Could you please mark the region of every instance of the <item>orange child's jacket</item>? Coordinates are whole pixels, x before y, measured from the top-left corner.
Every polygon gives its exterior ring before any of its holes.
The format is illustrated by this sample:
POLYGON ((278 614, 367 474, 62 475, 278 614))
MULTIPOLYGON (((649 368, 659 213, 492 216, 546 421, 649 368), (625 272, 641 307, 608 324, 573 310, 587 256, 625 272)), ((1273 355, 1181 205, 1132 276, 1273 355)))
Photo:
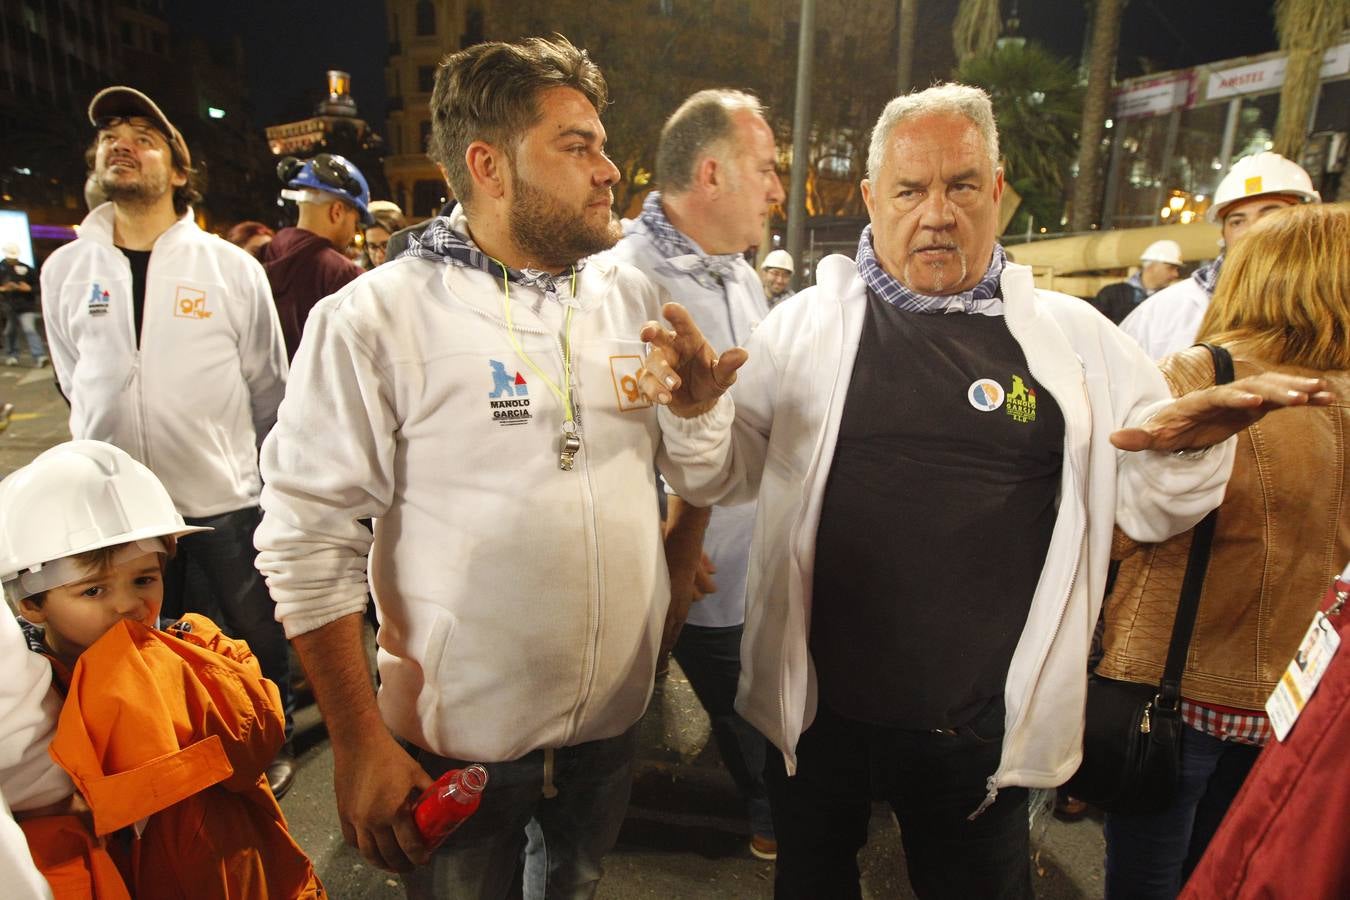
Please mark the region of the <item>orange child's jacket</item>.
MULTIPOLYGON (((327 897, 308 859, 289 834, 284 817, 266 782, 265 769, 284 740, 284 722, 277 688, 263 677, 247 644, 227 638, 208 618, 190 614, 164 632, 123 621, 84 652, 75 666, 50 752, 88 801, 98 839, 130 827, 140 836, 109 844, 126 889, 137 900, 308 898, 327 897)), ((38 818, 24 824, 38 866, 81 868, 69 851, 77 841, 68 828, 38 818)), ((84 867, 96 898, 127 896, 107 883, 107 856, 93 840, 84 867)), ((52 872, 53 888, 61 899, 60 872, 52 872)))

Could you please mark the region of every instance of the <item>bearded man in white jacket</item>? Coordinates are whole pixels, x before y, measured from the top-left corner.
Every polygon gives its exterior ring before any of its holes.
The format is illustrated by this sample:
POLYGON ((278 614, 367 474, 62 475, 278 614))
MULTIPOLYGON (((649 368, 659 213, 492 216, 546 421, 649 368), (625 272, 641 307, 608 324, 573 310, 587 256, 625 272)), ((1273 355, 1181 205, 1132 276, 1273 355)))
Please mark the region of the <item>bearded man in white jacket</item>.
MULTIPOLYGON (((315 691, 332 741, 337 802, 345 837, 374 865, 408 872, 409 897, 592 897, 621 824, 629 793, 634 730, 650 696, 669 592, 659 533, 654 462, 671 474, 654 408, 638 390, 641 324, 657 313, 662 295, 635 268, 590 256, 618 240, 610 210, 618 170, 604 153, 606 82, 585 53, 560 37, 480 44, 447 57, 435 74, 431 151, 461 202, 449 216, 435 218, 403 254, 317 304, 308 319, 278 421, 263 450, 265 517, 257 535, 258 560, 315 691), (470 762, 485 763, 489 776, 481 807, 430 859, 407 802, 442 773, 470 762), (379 694, 371 690, 361 638, 368 576, 379 615, 379 694), (524 852, 523 885, 512 884, 524 852)), ((744 354, 738 351, 699 375, 709 389, 729 383, 744 354)))
MULTIPOLYGON (((213 530, 183 538, 165 576, 165 615, 198 612, 218 616, 228 634, 247 641, 265 676, 278 685, 290 730, 293 705, 287 645, 263 580, 251 564, 252 535, 260 519, 258 449, 274 420, 288 370, 282 331, 264 270, 249 254, 196 226, 190 204, 197 200, 190 151, 181 134, 151 98, 130 87, 116 86, 99 91, 87 111, 96 133, 90 152, 94 180, 109 201, 93 209, 81 224, 77 239, 52 253, 41 273, 43 310, 55 372, 70 407, 71 436, 118 445, 157 474, 187 521, 213 530), (186 589, 199 581, 205 592, 186 589)), ((293 784, 294 758, 284 750, 268 769, 269 783, 279 797, 293 784)))
POLYGON ((997 209, 1004 185, 989 97, 974 87, 945 85, 892 100, 874 129, 863 192, 872 222, 860 239, 857 262, 836 255, 819 263, 817 285, 776 307, 749 341, 750 360, 731 395, 716 406, 681 379, 712 351, 685 313, 669 309, 673 331, 650 322, 641 335, 653 345, 640 386, 659 404, 671 460, 685 464, 683 497, 698 504, 758 496, 738 710, 779 747, 766 772, 779 847, 775 886, 777 898, 859 897, 856 854, 865 841, 871 801, 886 800, 899 819, 911 881, 919 897, 1031 898, 1026 788, 1059 786, 1079 764, 1088 650, 1102 595, 1114 523, 1139 540, 1156 541, 1192 525, 1221 500, 1234 453, 1230 436, 1272 407, 1332 400, 1318 379, 1249 378, 1172 402, 1158 370, 1131 340, 1077 298, 1034 289, 1030 269, 1007 262, 996 240, 997 209))

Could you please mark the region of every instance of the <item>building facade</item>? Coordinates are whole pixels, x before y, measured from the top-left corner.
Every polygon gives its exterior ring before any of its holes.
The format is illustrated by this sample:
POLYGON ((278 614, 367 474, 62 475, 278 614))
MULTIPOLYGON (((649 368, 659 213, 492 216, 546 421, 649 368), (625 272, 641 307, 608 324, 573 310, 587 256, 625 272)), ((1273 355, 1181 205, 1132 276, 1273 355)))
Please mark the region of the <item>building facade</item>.
MULTIPOLYGON (((1202 217, 1220 180, 1235 160, 1271 148, 1284 76, 1285 53, 1274 52, 1141 77, 1122 82, 1116 92, 1110 129, 1111 143, 1103 207, 1104 228, 1126 228, 1190 222, 1202 217)), ((1350 181, 1343 177, 1350 124, 1350 35, 1348 31, 1323 57, 1320 86, 1308 124, 1309 140, 1300 161, 1326 200, 1346 199, 1350 181)))

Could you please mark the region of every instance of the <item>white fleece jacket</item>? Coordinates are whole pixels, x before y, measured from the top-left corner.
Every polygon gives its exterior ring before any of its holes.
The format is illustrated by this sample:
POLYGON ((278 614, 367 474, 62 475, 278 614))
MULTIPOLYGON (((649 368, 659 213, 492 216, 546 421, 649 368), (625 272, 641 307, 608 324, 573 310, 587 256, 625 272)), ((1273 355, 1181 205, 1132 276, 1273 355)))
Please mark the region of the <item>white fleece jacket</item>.
POLYGON ((51 889, 35 867, 25 837, 10 815, 10 810, 35 809, 58 801, 74 792, 70 779, 46 753, 61 710, 61 697, 51 687, 51 668, 46 658, 29 650, 18 624, 6 607, 0 607, 0 658, 3 662, 3 675, 0 679, 0 882, 5 896, 23 900, 51 897, 51 889))
MULTIPOLYGON (((652 239, 644 221, 637 219, 624 221, 625 237, 608 254, 618 261, 634 265, 676 301, 685 306, 699 323, 704 336, 720 352, 745 343, 769 310, 759 278, 749 264, 739 260, 721 287, 709 288, 698 282, 688 271, 698 263, 692 255, 667 260, 652 239)), ((754 519, 754 504, 714 507, 703 540, 703 549, 716 569, 715 582, 718 589, 690 606, 686 624, 716 629, 744 623, 745 577, 754 519)))
POLYGON ((659 317, 661 294, 631 267, 593 258, 579 274, 575 302, 563 277, 561 301, 548 300, 535 288, 510 285, 514 331, 522 350, 555 384, 563 383, 562 306, 575 306, 569 334, 583 445, 572 472, 558 467, 563 406, 511 345, 503 313, 502 281, 479 270, 405 257, 374 270, 318 304, 310 314, 276 426, 263 447, 263 522, 257 534, 258 559, 289 637, 305 633, 366 607, 367 571, 381 619, 378 656, 381 712, 393 733, 440 755, 486 761, 511 760, 537 748, 560 747, 621 734, 641 716, 649 696, 670 589, 659 534, 654 462, 667 465, 654 409, 636 393, 634 377, 644 351, 638 336, 644 321, 659 317), (375 518, 374 536, 358 523, 361 517, 375 518))
MULTIPOLYGON (((1233 439, 1192 461, 1156 453, 1122 453, 1108 442, 1111 431, 1140 422, 1171 399, 1159 371, 1128 338, 1080 299, 1034 289, 1030 268, 1009 263, 1001 279, 1006 321, 1037 381, 1051 392, 1065 419, 1064 466, 1050 547, 1005 686, 1007 713, 1001 764, 989 778, 989 799, 1002 786, 1050 787, 1064 782, 1079 766, 1089 645, 1101 601, 1114 523, 1138 540, 1157 541, 1190 527, 1221 501, 1233 459, 1233 439)), ((816 683, 808 648, 816 530, 866 308, 866 291, 851 259, 832 255, 818 264, 818 285, 775 307, 749 341, 750 358, 733 389, 735 422, 728 438, 722 429, 731 417, 725 404, 695 420, 680 420, 661 410, 668 451, 683 473, 680 495, 700 504, 758 496, 759 507, 748 579, 747 616, 737 710, 783 751, 789 772, 795 771, 797 740, 816 715, 816 683)))
POLYGON ((1193 277, 1187 277, 1164 288, 1144 300, 1121 321, 1120 329, 1135 339, 1149 357, 1158 360, 1193 345, 1201 322, 1210 302, 1210 297, 1193 277))
POLYGON ((73 438, 103 440, 122 448, 157 474, 183 516, 206 517, 257 505, 261 485, 257 462, 258 446, 271 426, 285 386, 287 360, 279 322, 263 267, 243 250, 197 227, 190 211, 160 236, 152 250, 146 278, 143 326, 139 344, 134 327, 131 266, 113 243, 113 206, 110 202, 91 211, 79 228, 78 239, 54 251, 41 272, 43 310, 56 376, 71 405, 70 428, 73 438))

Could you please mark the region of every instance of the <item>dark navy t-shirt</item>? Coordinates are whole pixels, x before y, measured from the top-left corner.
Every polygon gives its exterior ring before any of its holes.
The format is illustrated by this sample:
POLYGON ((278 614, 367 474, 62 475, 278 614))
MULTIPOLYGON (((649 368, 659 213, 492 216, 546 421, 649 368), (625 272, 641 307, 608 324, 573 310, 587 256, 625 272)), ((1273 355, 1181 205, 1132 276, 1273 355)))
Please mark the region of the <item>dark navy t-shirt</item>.
POLYGON ((810 641, 821 699, 835 712, 856 720, 912 729, 952 728, 965 723, 1001 693, 1051 538, 1062 463, 1064 423, 1058 406, 1031 376, 1024 355, 1001 316, 907 313, 871 294, 844 408, 817 536, 810 641))

